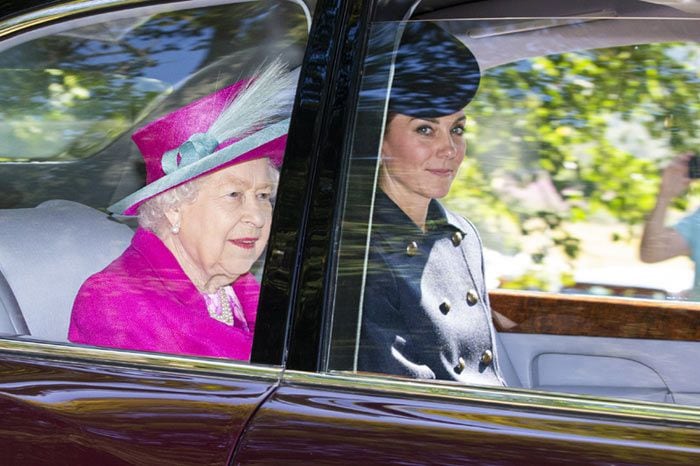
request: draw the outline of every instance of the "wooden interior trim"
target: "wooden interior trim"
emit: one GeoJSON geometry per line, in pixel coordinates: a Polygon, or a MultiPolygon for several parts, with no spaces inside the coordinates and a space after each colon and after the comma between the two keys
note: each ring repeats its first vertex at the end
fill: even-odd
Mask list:
{"type": "Polygon", "coordinates": [[[639,299],[558,294],[526,291],[494,290],[489,293],[496,328],[501,332],[629,338],[691,341],[700,341],[700,303],[683,301],[656,301],[639,299]]]}

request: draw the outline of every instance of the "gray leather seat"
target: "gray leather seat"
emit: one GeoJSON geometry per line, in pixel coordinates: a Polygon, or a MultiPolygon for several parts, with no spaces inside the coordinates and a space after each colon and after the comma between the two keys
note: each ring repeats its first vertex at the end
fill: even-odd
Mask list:
{"type": "Polygon", "coordinates": [[[78,203],[62,200],[46,201],[35,208],[0,210],[0,335],[29,335],[33,338],[61,342],[67,341],[67,334],[73,302],[79,288],[86,278],[105,267],[127,247],[133,234],[129,227],[112,220],[102,212],[78,203]]]}
{"type": "Polygon", "coordinates": [[[498,364],[505,382],[508,387],[523,387],[523,385],[519,378],[506,349],[505,345],[503,343],[498,330],[495,334],[496,345],[498,357],[498,364]]]}
{"type": "Polygon", "coordinates": [[[26,335],[30,333],[13,292],[4,276],[0,272],[0,335],[26,335]]]}

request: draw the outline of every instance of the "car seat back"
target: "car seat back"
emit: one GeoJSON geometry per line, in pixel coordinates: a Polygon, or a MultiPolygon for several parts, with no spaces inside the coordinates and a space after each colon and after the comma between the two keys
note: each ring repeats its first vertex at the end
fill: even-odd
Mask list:
{"type": "Polygon", "coordinates": [[[0,210],[0,277],[4,277],[5,285],[0,279],[0,333],[20,335],[27,334],[36,339],[62,342],[66,341],[73,301],[82,283],[91,275],[101,270],[122,253],[129,244],[133,233],[130,228],[111,219],[108,215],[90,207],[75,202],[62,200],[50,200],[34,208],[0,210]]]}
{"type": "Polygon", "coordinates": [[[26,335],[30,333],[13,292],[4,276],[0,272],[0,335],[7,335],[11,336],[20,335],[26,335]]]}

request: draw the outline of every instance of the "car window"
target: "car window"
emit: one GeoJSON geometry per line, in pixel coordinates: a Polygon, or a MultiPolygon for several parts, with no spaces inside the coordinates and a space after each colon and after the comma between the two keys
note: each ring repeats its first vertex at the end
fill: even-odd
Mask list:
{"type": "MultiPolygon", "coordinates": [[[[659,41],[642,37],[615,46],[545,53],[485,69],[480,94],[471,111],[472,118],[468,136],[472,158],[445,203],[468,215],[479,225],[487,250],[488,268],[492,287],[613,296],[679,300],[695,298],[693,259],[685,254],[653,264],[642,263],[639,251],[645,223],[656,202],[662,169],[676,156],[697,150],[697,102],[690,97],[698,91],[698,42],[681,37],[659,41]]],[[[666,216],[666,224],[672,226],[698,206],[697,186],[692,185],[688,193],[675,199],[666,216]]],[[[634,21],[619,21],[621,30],[640,28],[634,21]]]]}
{"type": "Polygon", "coordinates": [[[3,100],[1,135],[4,141],[0,161],[71,161],[91,157],[129,130],[187,82],[204,72],[211,75],[214,67],[239,66],[249,60],[253,49],[268,46],[272,56],[295,40],[288,31],[265,28],[272,22],[286,22],[287,18],[298,13],[299,7],[285,1],[275,6],[269,2],[241,2],[240,4],[181,10],[167,13],[148,12],[141,16],[116,17],[105,22],[89,22],[29,40],[0,51],[0,90],[3,100]],[[236,55],[224,48],[231,41],[236,41],[236,55]]]}
{"type": "MultiPolygon", "coordinates": [[[[325,368],[363,374],[376,372],[417,379],[443,379],[455,383],[520,387],[686,404],[699,404],[700,380],[686,378],[693,368],[683,363],[665,366],[665,362],[688,351],[698,355],[700,336],[686,328],[697,316],[694,229],[699,187],[687,179],[691,153],[697,151],[698,83],[700,68],[696,18],[670,8],[660,17],[655,6],[636,1],[634,19],[619,11],[561,18],[477,19],[479,8],[464,6],[436,16],[432,22],[467,46],[478,63],[481,78],[476,94],[465,108],[463,129],[466,154],[447,194],[427,195],[448,212],[439,239],[430,239],[431,206],[424,224],[416,223],[410,210],[402,208],[384,173],[391,170],[392,83],[400,82],[401,33],[412,23],[374,23],[357,112],[339,246],[333,319],[325,368]],[[661,211],[662,238],[653,244],[676,248],[655,256],[640,252],[648,222],[661,211]],[[688,187],[665,200],[660,187],[664,168],[675,163],[688,187]],[[468,270],[460,270],[453,255],[437,255],[438,247],[463,248],[470,236],[475,237],[463,255],[473,254],[468,270]],[[474,312],[482,312],[482,304],[494,325],[489,338],[474,334],[474,312]],[[391,205],[391,222],[377,222],[379,210],[391,205]],[[496,364],[497,377],[487,381],[481,376],[496,364]],[[368,346],[374,351],[372,364],[362,363],[368,346]],[[465,376],[471,360],[476,377],[465,376]]],[[[391,180],[417,192],[417,180],[424,175],[416,171],[413,178],[391,180]]],[[[414,166],[435,171],[435,167],[414,158],[414,166]]],[[[484,16],[496,18],[503,13],[490,11],[484,16]]]]}
{"type": "MultiPolygon", "coordinates": [[[[215,98],[232,108],[244,90],[260,106],[238,104],[240,133],[231,130],[217,141],[215,155],[227,144],[246,142],[240,149],[227,149],[228,153],[267,160],[252,176],[240,175],[225,196],[230,207],[246,196],[261,206],[273,205],[294,94],[309,30],[309,10],[303,2],[283,1],[188,2],[124,10],[64,22],[0,42],[0,138],[4,141],[0,153],[0,336],[67,343],[72,304],[85,280],[122,255],[143,229],[155,231],[154,225],[137,228],[137,218],[118,207],[120,202],[154,181],[142,140],[130,139],[138,129],[157,121],[200,99],[215,98]],[[246,181],[255,178],[270,181],[249,186],[246,181]],[[271,121],[276,123],[274,130],[259,134],[271,121]]],[[[195,300],[202,305],[210,303],[218,314],[205,317],[232,326],[253,322],[269,222],[260,225],[256,217],[250,231],[230,240],[250,257],[235,275],[247,278],[245,290],[203,293],[195,300]],[[252,315],[245,309],[249,290],[252,315]]],[[[186,321],[182,328],[162,329],[167,333],[197,333],[186,321]]],[[[207,107],[180,120],[208,119],[207,107]]],[[[157,139],[171,130],[167,124],[146,138],[157,139]]],[[[201,194],[183,195],[180,206],[201,198],[201,194]]],[[[174,162],[178,168],[186,165],[181,147],[174,162]]],[[[178,354],[208,355],[197,351],[171,351],[178,354]]],[[[190,179],[171,181],[166,190],[190,179]]],[[[119,301],[119,296],[103,296],[107,301],[119,301]]],[[[156,340],[168,337],[164,334],[152,336],[156,340]]],[[[170,353],[155,346],[151,351],[170,353]]],[[[161,171],[171,174],[163,163],[161,171]]],[[[200,176],[210,174],[202,167],[200,176]]],[[[271,217],[269,206],[264,218],[271,217]]]]}

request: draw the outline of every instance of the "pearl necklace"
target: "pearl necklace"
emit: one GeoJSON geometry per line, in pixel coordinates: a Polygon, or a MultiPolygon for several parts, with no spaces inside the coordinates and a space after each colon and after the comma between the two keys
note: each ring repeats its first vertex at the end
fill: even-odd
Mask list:
{"type": "Polygon", "coordinates": [[[216,293],[219,299],[220,305],[220,312],[212,299],[212,305],[207,306],[208,312],[210,317],[229,326],[233,326],[233,315],[230,300],[226,292],[226,287],[220,287],[216,293]]]}

